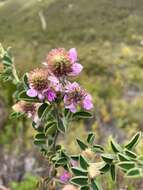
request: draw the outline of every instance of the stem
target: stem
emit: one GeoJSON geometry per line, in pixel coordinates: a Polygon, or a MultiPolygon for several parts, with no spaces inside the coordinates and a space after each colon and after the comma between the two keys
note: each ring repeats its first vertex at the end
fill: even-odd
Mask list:
{"type": "Polygon", "coordinates": [[[20,80],[17,73],[14,61],[13,59],[12,69],[12,73],[17,83],[21,82],[20,81],[20,80]]]}
{"type": "MultiPolygon", "coordinates": [[[[54,150],[55,152],[55,149],[57,141],[59,134],[60,134],[58,130],[56,130],[55,136],[53,142],[52,147],[54,150]]],[[[58,122],[59,122],[59,118],[58,105],[53,105],[54,107],[55,117],[57,121],[58,122]]]]}
{"type": "Polygon", "coordinates": [[[54,139],[52,148],[55,150],[56,145],[59,133],[59,131],[57,129],[56,132],[54,139]]]}

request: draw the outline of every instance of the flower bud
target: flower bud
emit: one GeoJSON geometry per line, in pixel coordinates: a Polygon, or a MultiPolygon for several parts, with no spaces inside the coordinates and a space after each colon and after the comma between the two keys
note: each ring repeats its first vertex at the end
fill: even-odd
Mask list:
{"type": "Polygon", "coordinates": [[[25,101],[20,101],[14,105],[12,106],[14,107],[12,107],[15,112],[19,112],[27,114],[29,117],[35,114],[36,110],[36,105],[25,101]]]}
{"type": "Polygon", "coordinates": [[[91,149],[88,148],[86,149],[83,151],[82,150],[82,155],[86,158],[90,160],[94,158],[95,154],[92,150],[91,152],[91,149]]]}
{"type": "Polygon", "coordinates": [[[88,173],[90,178],[94,178],[99,175],[100,175],[100,169],[103,165],[103,162],[100,162],[96,163],[91,163],[89,167],[88,168],[88,173]]]}

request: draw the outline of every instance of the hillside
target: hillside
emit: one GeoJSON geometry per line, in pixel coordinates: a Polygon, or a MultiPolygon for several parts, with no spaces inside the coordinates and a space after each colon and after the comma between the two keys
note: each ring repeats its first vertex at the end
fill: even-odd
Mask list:
{"type": "Polygon", "coordinates": [[[37,64],[44,56],[49,48],[61,46],[67,47],[76,46],[80,50],[85,45],[96,46],[96,43],[104,41],[109,41],[115,43],[125,42],[130,43],[135,43],[142,39],[143,33],[143,24],[142,20],[143,12],[142,13],[143,5],[142,0],[126,0],[128,1],[120,0],[89,0],[91,1],[83,0],[45,0],[41,1],[35,0],[8,0],[4,1],[1,1],[0,12],[0,41],[6,45],[10,45],[15,48],[17,61],[24,65],[23,60],[27,59],[28,65],[32,64],[29,62],[34,62],[37,64]],[[46,22],[46,29],[42,30],[41,20],[39,14],[41,11],[46,22]],[[28,55],[30,51],[31,55],[28,55]]]}

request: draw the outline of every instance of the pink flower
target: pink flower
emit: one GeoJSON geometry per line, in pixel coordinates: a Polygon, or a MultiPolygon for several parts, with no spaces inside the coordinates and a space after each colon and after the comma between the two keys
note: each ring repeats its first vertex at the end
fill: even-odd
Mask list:
{"type": "Polygon", "coordinates": [[[93,108],[92,98],[90,94],[88,94],[85,90],[80,87],[78,83],[74,82],[72,83],[67,84],[65,88],[64,103],[66,108],[70,110],[70,111],[74,113],[75,111],[76,113],[77,107],[79,105],[83,108],[87,110],[89,110],[93,108]]]}
{"type": "Polygon", "coordinates": [[[59,92],[62,91],[62,85],[57,77],[56,77],[52,75],[48,77],[49,81],[50,81],[50,85],[54,90],[58,92],[59,90],[59,92]]]}
{"type": "Polygon", "coordinates": [[[71,175],[69,172],[65,171],[61,176],[60,179],[62,182],[66,182],[70,179],[71,175]]]}
{"type": "Polygon", "coordinates": [[[61,87],[61,85],[58,79],[54,76],[49,75],[49,73],[47,69],[36,69],[32,71],[31,71],[28,76],[29,87],[30,87],[26,92],[29,97],[37,97],[41,100],[45,100],[46,99],[50,102],[54,101],[56,98],[56,92],[60,91],[61,87]]]}
{"type": "Polygon", "coordinates": [[[45,96],[48,100],[50,102],[54,101],[56,98],[56,94],[52,89],[48,89],[44,91],[44,94],[45,96]]]}
{"type": "Polygon", "coordinates": [[[81,64],[77,63],[77,52],[75,48],[72,48],[68,51],[67,51],[63,48],[57,48],[59,49],[54,49],[49,52],[47,58],[45,63],[44,61],[44,65],[46,65],[46,62],[48,68],[51,73],[58,77],[67,76],[75,76],[79,74],[82,70],[83,68],[81,64]]]}

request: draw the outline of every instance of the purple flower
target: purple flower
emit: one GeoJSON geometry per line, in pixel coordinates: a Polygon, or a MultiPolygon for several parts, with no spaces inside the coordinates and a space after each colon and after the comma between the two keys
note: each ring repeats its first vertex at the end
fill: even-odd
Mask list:
{"type": "Polygon", "coordinates": [[[49,89],[47,89],[44,93],[45,96],[48,100],[50,102],[54,101],[56,98],[56,94],[53,90],[49,89]]]}
{"type": "Polygon", "coordinates": [[[46,99],[50,102],[54,101],[56,97],[56,92],[61,91],[61,84],[58,79],[58,78],[52,75],[49,75],[48,70],[46,69],[36,69],[32,71],[31,71],[28,76],[29,88],[26,93],[30,97],[37,97],[42,101],[46,99]]]}
{"type": "Polygon", "coordinates": [[[72,83],[68,83],[65,88],[64,103],[66,108],[68,108],[72,113],[76,112],[77,108],[78,105],[87,110],[89,110],[93,108],[92,98],[90,94],[88,94],[85,90],[80,87],[78,83],[74,82],[72,83]]]}
{"type": "Polygon", "coordinates": [[[52,75],[53,76],[49,76],[48,78],[50,82],[50,86],[56,91],[59,92],[57,91],[62,91],[62,85],[57,77],[56,77],[52,75]]]}
{"type": "Polygon", "coordinates": [[[69,172],[65,171],[63,174],[62,176],[61,174],[60,180],[65,183],[65,182],[69,182],[67,181],[69,180],[71,176],[69,172]]]}

